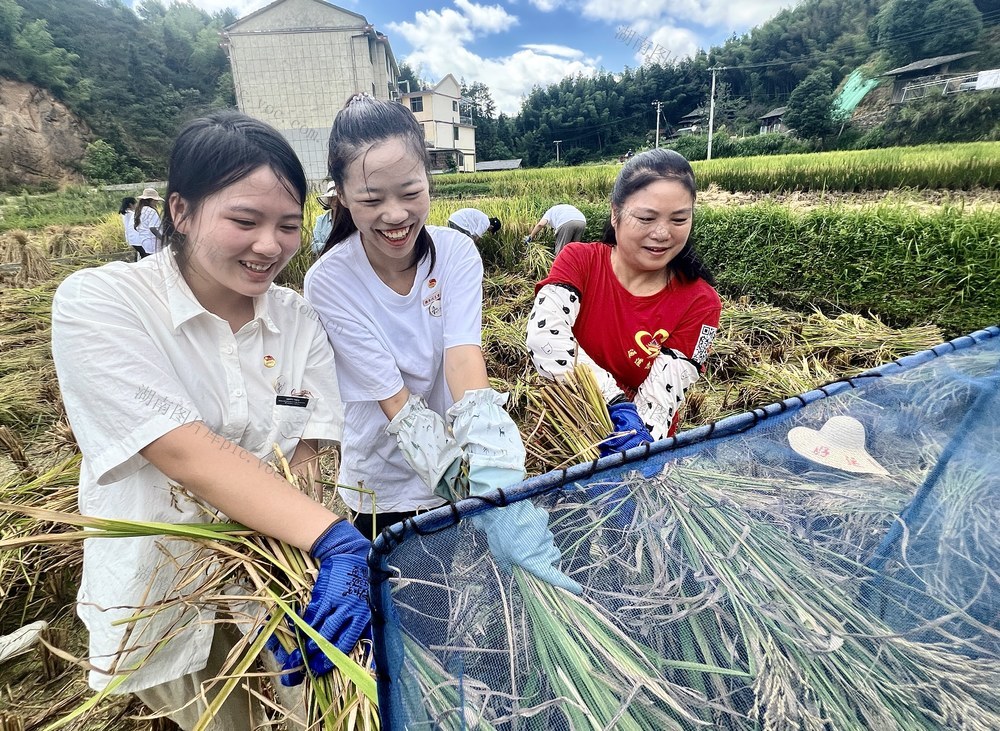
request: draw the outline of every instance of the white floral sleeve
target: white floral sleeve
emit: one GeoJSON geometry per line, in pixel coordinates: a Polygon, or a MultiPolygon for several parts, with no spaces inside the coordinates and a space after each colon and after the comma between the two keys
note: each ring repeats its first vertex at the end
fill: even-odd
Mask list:
{"type": "Polygon", "coordinates": [[[684,354],[672,349],[665,349],[654,361],[649,373],[637,390],[634,402],[639,415],[647,425],[655,441],[668,436],[675,414],[683,402],[686,390],[698,379],[700,372],[696,364],[684,354]]]}
{"type": "Polygon", "coordinates": [[[544,377],[555,380],[573,368],[576,363],[586,363],[594,374],[606,403],[624,394],[613,376],[594,362],[579,346],[572,329],[580,310],[580,296],[575,289],[563,285],[549,284],[542,287],[536,296],[528,322],[526,343],[535,369],[544,377]]]}

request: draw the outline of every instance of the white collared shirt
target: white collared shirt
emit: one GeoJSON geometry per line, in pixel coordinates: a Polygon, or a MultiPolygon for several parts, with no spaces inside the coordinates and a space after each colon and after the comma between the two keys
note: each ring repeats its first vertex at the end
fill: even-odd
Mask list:
{"type": "MultiPolygon", "coordinates": [[[[207,520],[203,507],[183,491],[172,489],[168,478],[140,455],[140,449],[184,423],[198,420],[223,437],[263,459],[270,459],[275,442],[289,458],[301,439],[340,440],[343,415],[331,346],[313,308],[294,291],[274,285],[254,302],[255,317],[234,334],[226,321],[202,308],[181,275],[171,248],[136,263],[117,262],[71,274],[57,289],[52,308],[52,349],[65,407],[83,457],[79,490],[79,511],[86,515],[175,523],[207,520]]],[[[84,543],[84,564],[77,611],[90,631],[90,661],[99,668],[132,668],[168,631],[177,633],[115,691],[126,692],[161,684],[204,667],[212,640],[211,611],[173,605],[144,621],[114,626],[112,622],[130,617],[134,607],[150,605],[166,596],[193,557],[193,544],[161,538],[89,539],[84,543]],[[130,650],[120,657],[116,654],[124,641],[130,650]]],[[[90,686],[101,690],[112,678],[92,669],[90,686]]],[[[195,580],[186,591],[194,591],[201,583],[195,580]]]]}

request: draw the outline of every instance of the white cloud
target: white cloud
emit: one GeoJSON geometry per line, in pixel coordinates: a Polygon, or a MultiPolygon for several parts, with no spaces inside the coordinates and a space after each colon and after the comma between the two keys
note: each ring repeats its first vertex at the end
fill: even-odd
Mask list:
{"type": "Polygon", "coordinates": [[[685,25],[693,23],[706,27],[740,31],[759,24],[775,15],[782,9],[796,4],[797,0],[754,0],[750,2],[732,2],[728,0],[632,0],[628,2],[610,2],[606,0],[574,0],[570,3],[557,0],[532,0],[533,5],[546,12],[559,6],[575,7],[587,18],[632,26],[640,24],[661,25],[685,25]]]}
{"type": "Polygon", "coordinates": [[[564,4],[559,0],[530,0],[530,4],[532,5],[542,12],[551,12],[564,4]]]}
{"type": "Polygon", "coordinates": [[[584,56],[583,52],[577,49],[561,45],[553,44],[523,44],[521,48],[541,54],[569,58],[580,58],[584,56]]]}
{"type": "Polygon", "coordinates": [[[467,42],[487,33],[505,31],[518,23],[517,17],[510,14],[500,5],[488,6],[477,5],[467,0],[455,0],[458,11],[447,7],[440,10],[416,11],[413,22],[388,23],[387,29],[407,39],[415,49],[427,44],[433,44],[453,48],[456,42],[467,42]]]}
{"type": "Polygon", "coordinates": [[[402,37],[415,50],[402,59],[421,76],[431,81],[437,80],[449,73],[470,83],[480,81],[488,86],[499,110],[512,115],[519,111],[522,97],[528,94],[534,85],[545,86],[556,83],[568,76],[595,73],[598,60],[585,57],[584,52],[565,46],[550,44],[526,45],[511,55],[495,58],[484,58],[465,47],[478,37],[507,30],[517,24],[518,18],[497,5],[487,6],[477,5],[469,0],[455,0],[455,9],[416,11],[413,21],[388,24],[387,30],[402,37]]]}
{"type": "Polygon", "coordinates": [[[679,61],[684,58],[692,57],[702,45],[696,35],[688,29],[671,26],[660,26],[651,32],[645,23],[640,23],[616,34],[616,40],[627,45],[635,50],[634,59],[637,66],[646,63],[657,63],[664,64],[679,61]]]}

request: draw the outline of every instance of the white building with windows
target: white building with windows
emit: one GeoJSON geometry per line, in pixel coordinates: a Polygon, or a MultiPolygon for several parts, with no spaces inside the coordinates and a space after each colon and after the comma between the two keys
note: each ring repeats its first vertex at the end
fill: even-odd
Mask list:
{"type": "Polygon", "coordinates": [[[476,168],[475,129],[469,108],[462,100],[460,84],[452,74],[447,74],[441,81],[430,89],[419,91],[410,90],[402,95],[402,103],[408,106],[424,127],[425,137],[431,156],[432,171],[439,172],[454,168],[461,172],[474,172],[476,168]]]}
{"type": "Polygon", "coordinates": [[[224,42],[230,61],[239,110],[278,128],[299,155],[310,181],[318,182],[327,176],[327,144],[333,118],[353,93],[366,92],[380,99],[398,99],[398,68],[386,36],[376,30],[364,16],[320,0],[278,0],[244,17],[224,29],[224,42]]]}

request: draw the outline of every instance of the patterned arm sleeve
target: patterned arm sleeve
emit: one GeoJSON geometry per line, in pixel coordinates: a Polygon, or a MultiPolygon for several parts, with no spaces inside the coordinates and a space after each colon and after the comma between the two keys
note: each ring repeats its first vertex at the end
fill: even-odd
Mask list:
{"type": "Polygon", "coordinates": [[[707,316],[712,325],[702,323],[690,357],[679,350],[664,346],[654,362],[647,377],[638,388],[634,400],[638,413],[649,428],[655,441],[671,435],[675,417],[684,400],[686,391],[699,378],[716,332],[718,321],[718,311],[707,316]]]}
{"type": "Polygon", "coordinates": [[[606,403],[624,394],[613,376],[594,362],[579,346],[572,330],[580,309],[580,294],[574,287],[562,284],[547,284],[541,288],[536,296],[527,327],[527,345],[534,367],[543,377],[554,380],[571,370],[576,363],[586,363],[594,374],[606,403]]]}

